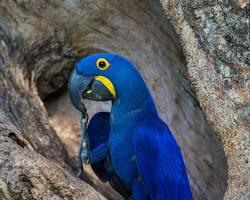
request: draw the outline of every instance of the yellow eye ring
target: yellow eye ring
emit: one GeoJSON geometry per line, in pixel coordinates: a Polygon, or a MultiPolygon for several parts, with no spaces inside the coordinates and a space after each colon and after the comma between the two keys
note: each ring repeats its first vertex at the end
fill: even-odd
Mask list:
{"type": "Polygon", "coordinates": [[[102,70],[106,70],[110,65],[110,63],[104,58],[100,58],[96,61],[96,65],[98,69],[102,70]]]}

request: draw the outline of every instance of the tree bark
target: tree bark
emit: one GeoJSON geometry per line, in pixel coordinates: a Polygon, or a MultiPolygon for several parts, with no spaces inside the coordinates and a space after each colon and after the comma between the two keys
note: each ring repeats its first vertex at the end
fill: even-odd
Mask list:
{"type": "Polygon", "coordinates": [[[249,1],[198,1],[177,1],[163,0],[162,4],[165,10],[181,39],[185,55],[186,55],[189,78],[202,108],[211,127],[215,130],[217,135],[222,141],[226,155],[228,164],[228,184],[226,193],[224,199],[250,199],[250,193],[249,159],[250,113],[250,55],[249,46],[250,42],[249,23],[249,10],[250,6],[249,1]]]}
{"type": "Polygon", "coordinates": [[[48,123],[46,112],[40,99],[32,87],[29,81],[24,79],[23,69],[25,67],[23,58],[17,46],[16,47],[1,29],[0,53],[0,124],[0,199],[6,200],[15,199],[87,199],[91,200],[96,199],[106,199],[90,186],[74,176],[72,168],[69,164],[69,160],[67,154],[55,133],[48,123]]]}
{"type": "MultiPolygon", "coordinates": [[[[242,64],[247,57],[243,51],[240,63],[233,60],[230,65],[221,60],[218,55],[225,57],[229,51],[221,52],[216,50],[217,46],[202,38],[208,35],[200,28],[209,18],[202,16],[203,10],[211,6],[205,3],[197,12],[201,19],[196,21],[192,14],[194,10],[190,1],[183,5],[175,1],[163,1],[163,6],[182,42],[170,24],[159,1],[145,0],[126,1],[122,0],[74,0],[68,1],[46,0],[0,0],[0,192],[0,199],[105,199],[96,190],[109,199],[122,199],[122,197],[111,189],[109,185],[100,182],[90,174],[84,180],[91,184],[95,189],[74,176],[74,159],[79,139],[79,116],[69,102],[65,86],[74,62],[80,58],[94,52],[105,51],[112,51],[126,56],[138,66],[152,92],[160,114],[169,126],[181,148],[188,170],[194,198],[198,200],[214,199],[218,200],[223,198],[227,180],[227,161],[229,165],[229,185],[225,199],[239,199],[246,191],[247,169],[246,156],[247,151],[246,140],[249,129],[247,121],[249,116],[248,89],[240,86],[241,81],[234,83],[235,79],[231,77],[231,69],[228,77],[228,68],[240,69],[240,77],[248,77],[247,66],[242,64]],[[207,124],[206,117],[216,133],[207,124]],[[192,92],[191,83],[197,95],[192,92]],[[244,186],[238,190],[238,183],[244,186]],[[195,21],[195,27],[189,24],[195,21]],[[222,139],[223,145],[216,136],[222,139]],[[224,149],[227,155],[226,161],[224,149]]],[[[87,107],[91,114],[105,107],[88,102],[87,107]]],[[[213,13],[210,9],[205,13],[213,13]]],[[[211,23],[212,28],[217,26],[211,23]]],[[[226,46],[229,50],[233,47],[226,46]]]]}
{"type": "Polygon", "coordinates": [[[47,6],[53,6],[49,3],[39,1],[32,3],[29,1],[0,1],[0,199],[10,200],[15,199],[87,199],[91,200],[98,199],[105,199],[100,193],[74,175],[74,166],[68,155],[62,143],[48,122],[47,112],[39,96],[36,84],[38,79],[41,75],[49,66],[44,63],[48,62],[52,66],[56,61],[61,60],[59,56],[61,45],[58,41],[56,30],[50,25],[46,31],[42,26],[46,26],[47,22],[35,13],[47,6]],[[53,33],[49,34],[49,28],[53,33]]]}

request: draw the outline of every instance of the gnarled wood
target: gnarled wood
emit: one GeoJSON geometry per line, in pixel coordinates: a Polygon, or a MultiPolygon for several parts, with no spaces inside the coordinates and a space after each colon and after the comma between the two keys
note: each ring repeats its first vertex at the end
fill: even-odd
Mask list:
{"type": "Polygon", "coordinates": [[[90,186],[74,176],[72,168],[68,163],[69,161],[67,154],[58,138],[48,122],[45,110],[41,101],[37,95],[31,92],[29,82],[23,79],[21,60],[21,56],[16,49],[12,49],[7,46],[8,44],[11,48],[12,42],[7,40],[7,36],[1,31],[0,50],[0,120],[0,199],[7,200],[14,199],[18,200],[25,199],[87,199],[91,200],[98,199],[105,199],[102,195],[97,192],[90,186]]]}
{"type": "Polygon", "coordinates": [[[180,35],[187,61],[188,74],[199,101],[209,123],[223,143],[224,149],[227,157],[229,177],[227,191],[224,199],[236,200],[241,199],[249,199],[250,190],[249,161],[250,109],[250,88],[249,82],[250,78],[249,45],[249,7],[250,5],[248,1],[185,1],[175,1],[163,0],[162,3],[177,32],[180,35]]]}
{"type": "MultiPolygon", "coordinates": [[[[78,116],[73,107],[65,105],[60,96],[56,98],[50,98],[50,102],[46,102],[49,115],[50,125],[48,121],[47,112],[40,97],[43,99],[52,93],[62,89],[66,83],[74,62],[81,57],[97,51],[111,51],[125,55],[138,66],[153,93],[160,115],[168,124],[181,147],[188,170],[195,199],[221,199],[225,190],[227,178],[227,167],[222,146],[208,125],[197,100],[191,89],[190,83],[187,79],[187,70],[184,56],[178,38],[164,13],[159,1],[141,0],[126,1],[122,0],[74,0],[68,1],[50,0],[46,1],[12,0],[0,1],[0,68],[1,72],[0,121],[2,141],[7,141],[8,151],[12,154],[7,154],[4,146],[0,146],[1,157],[3,161],[0,167],[0,177],[2,181],[0,185],[0,196],[28,199],[30,194],[40,200],[42,191],[46,191],[47,198],[50,194],[60,198],[66,198],[69,193],[80,198],[87,198],[85,191],[89,191],[91,198],[98,194],[94,190],[71,175],[74,156],[79,134],[78,116]],[[24,181],[19,190],[12,189],[7,185],[10,176],[19,177],[24,181]],[[23,169],[23,174],[14,167],[8,171],[8,163],[15,163],[19,163],[18,167],[23,169]],[[51,176],[43,174],[50,173],[47,169],[55,172],[57,178],[43,178],[51,176]],[[41,186],[36,184],[39,180],[47,186],[41,186]],[[36,186],[34,190],[26,189],[32,185],[36,186]],[[62,180],[63,185],[57,185],[62,180]],[[51,126],[57,131],[56,135],[51,126]],[[62,139],[63,145],[57,135],[62,139]],[[65,144],[67,151],[63,148],[65,144]],[[43,164],[39,167],[41,160],[43,164]]],[[[118,199],[122,198],[108,186],[102,184],[95,179],[90,178],[93,186],[109,198],[118,199]]],[[[19,178],[14,178],[13,188],[18,186],[19,178]]],[[[95,109],[94,104],[89,104],[89,110],[93,113],[95,109]]]]}

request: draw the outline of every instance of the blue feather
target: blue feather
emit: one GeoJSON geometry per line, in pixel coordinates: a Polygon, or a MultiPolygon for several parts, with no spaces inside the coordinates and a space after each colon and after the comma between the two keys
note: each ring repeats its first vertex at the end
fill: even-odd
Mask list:
{"type": "MultiPolygon", "coordinates": [[[[90,138],[90,145],[92,150],[97,147],[105,141],[107,141],[109,149],[112,166],[115,173],[123,183],[132,193],[133,200],[145,200],[149,198],[152,200],[191,200],[192,196],[184,163],[180,150],[175,140],[167,126],[159,117],[152,97],[142,77],[133,64],[127,59],[121,56],[110,53],[97,53],[89,56],[80,60],[76,65],[76,71],[81,75],[91,78],[98,76],[102,76],[112,84],[115,90],[116,96],[112,103],[111,115],[103,114],[99,114],[91,120],[88,130],[90,138]],[[96,64],[99,58],[106,59],[109,65],[107,69],[100,70],[96,64]]],[[[105,166],[101,165],[99,177],[107,181],[107,169],[105,172],[105,166]]]]}
{"type": "Polygon", "coordinates": [[[89,135],[90,147],[90,149],[93,149],[97,147],[104,142],[107,142],[109,138],[110,126],[109,122],[110,114],[109,112],[100,112],[98,113],[97,113],[91,118],[87,128],[87,131],[89,135]]]}
{"type": "MultiPolygon", "coordinates": [[[[110,113],[106,112],[101,112],[97,113],[91,118],[87,128],[87,132],[89,136],[90,148],[91,152],[92,151],[96,148],[97,148],[104,143],[108,143],[109,136],[110,130],[110,122],[109,124],[110,117],[110,113]]],[[[125,198],[128,198],[131,194],[131,193],[127,187],[123,184],[113,169],[113,168],[112,164],[110,160],[110,156],[109,152],[104,152],[107,154],[105,159],[95,163],[92,163],[91,166],[93,170],[97,176],[101,181],[105,182],[109,181],[109,182],[113,187],[116,190],[125,198]]]]}
{"type": "Polygon", "coordinates": [[[135,131],[133,139],[136,158],[138,168],[144,184],[145,188],[152,200],[191,200],[192,197],[188,180],[185,166],[182,158],[180,150],[175,140],[167,126],[159,117],[151,117],[146,120],[138,125],[135,131]]]}
{"type": "MultiPolygon", "coordinates": [[[[110,113],[106,112],[99,112],[92,117],[88,125],[87,132],[89,136],[90,149],[91,151],[93,150],[100,145],[108,141],[109,137],[110,128],[109,121],[110,113]]],[[[91,164],[91,166],[96,175],[104,182],[108,181],[111,179],[112,175],[105,169],[105,165],[108,161],[105,159],[99,162],[91,164]]]]}

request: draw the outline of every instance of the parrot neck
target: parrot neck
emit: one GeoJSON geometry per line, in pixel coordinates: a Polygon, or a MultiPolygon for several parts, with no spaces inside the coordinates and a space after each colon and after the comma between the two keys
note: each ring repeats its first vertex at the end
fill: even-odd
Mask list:
{"type": "Polygon", "coordinates": [[[121,64],[120,69],[121,70],[117,70],[115,75],[117,78],[112,80],[115,87],[116,95],[116,99],[112,103],[111,114],[116,122],[117,121],[123,124],[122,120],[126,120],[135,121],[140,118],[141,121],[144,116],[157,115],[157,111],[152,97],[148,88],[144,80],[138,70],[128,62],[125,63],[121,64]]]}
{"type": "Polygon", "coordinates": [[[145,87],[141,87],[139,91],[133,89],[119,94],[118,98],[112,103],[112,107],[111,112],[114,118],[127,118],[127,117],[134,120],[134,118],[140,118],[141,121],[144,116],[154,115],[158,115],[157,112],[153,99],[146,85],[143,86],[145,87]]]}

